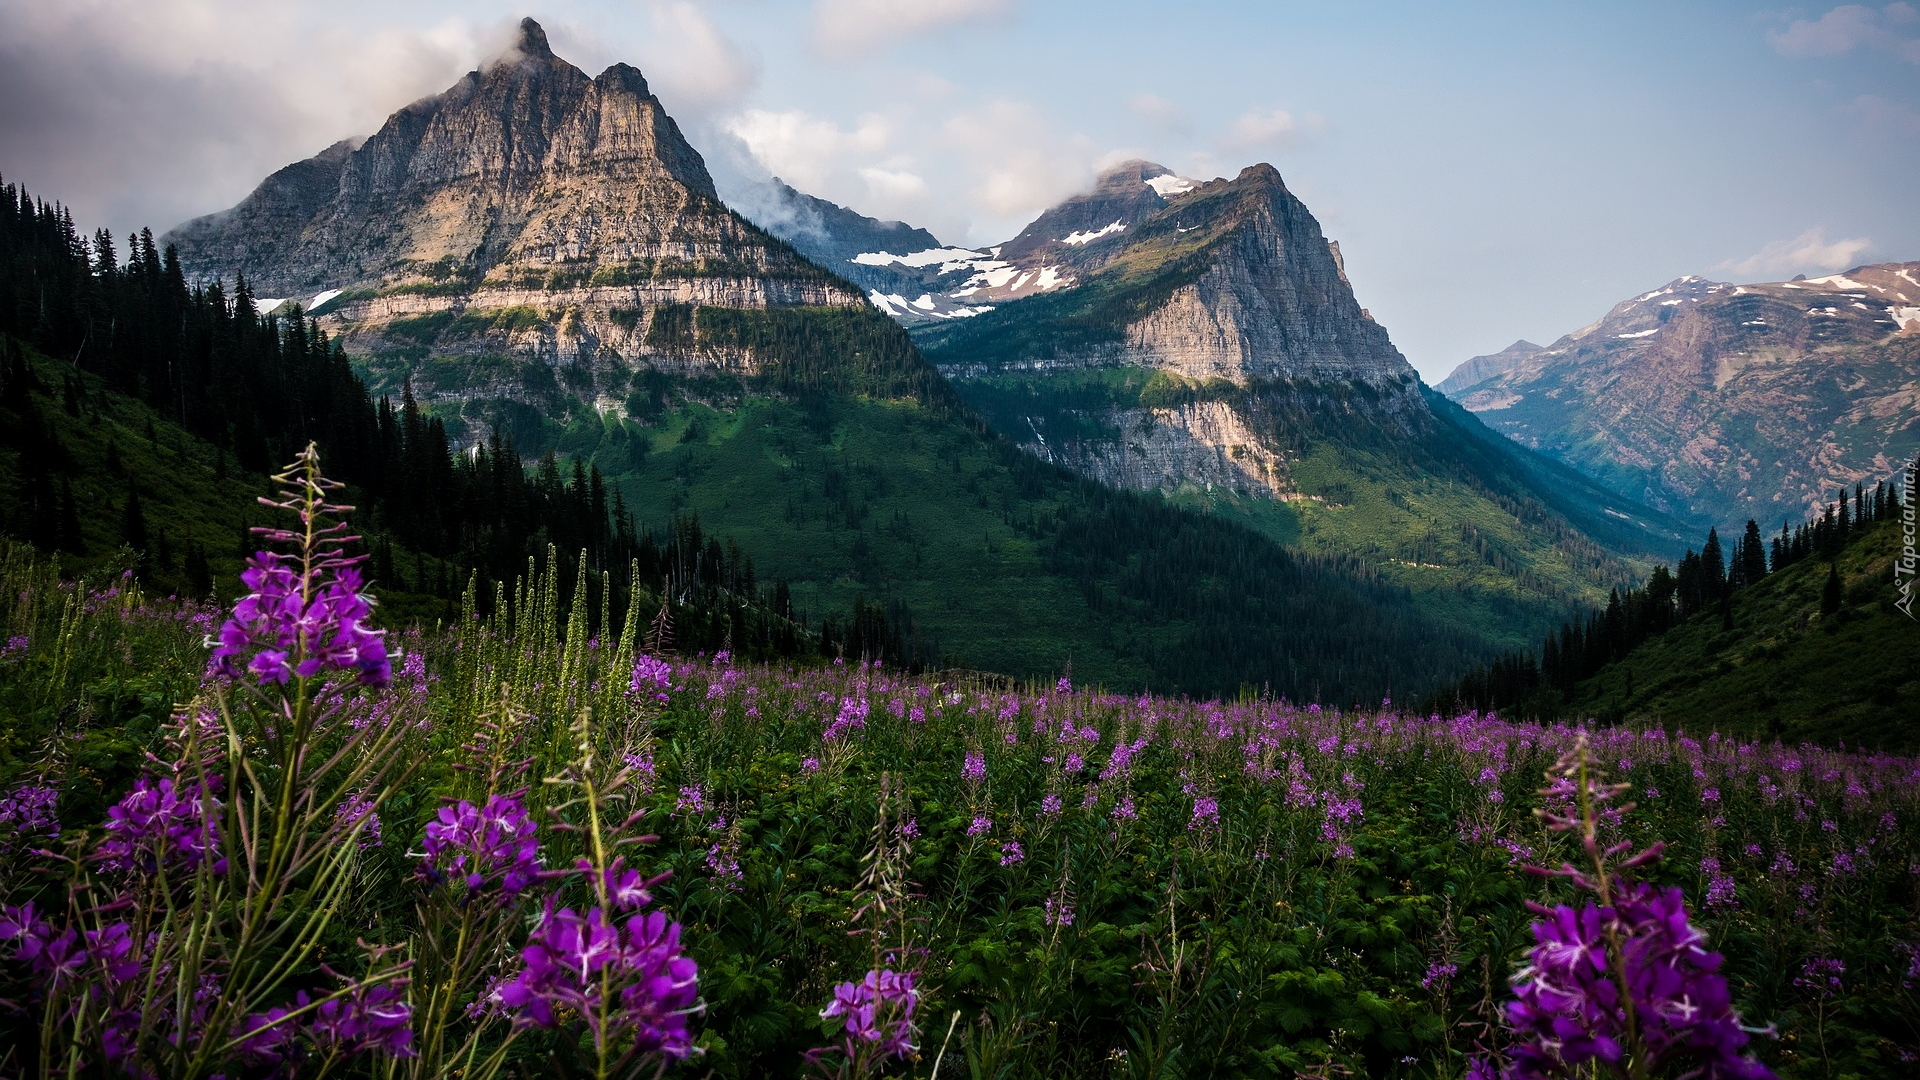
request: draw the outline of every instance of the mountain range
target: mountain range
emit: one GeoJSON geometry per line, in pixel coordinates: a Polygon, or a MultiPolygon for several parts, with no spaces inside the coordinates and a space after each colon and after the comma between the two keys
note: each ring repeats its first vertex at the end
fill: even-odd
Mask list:
{"type": "Polygon", "coordinates": [[[1469,359],[1439,386],[1492,428],[1583,471],[1623,495],[1703,522],[1725,524],[1751,517],[1767,522],[1798,518],[1841,488],[1888,478],[1920,449],[1920,263],[1887,263],[1793,281],[1741,285],[1688,276],[1619,303],[1602,318],[1544,347],[1521,341],[1497,354],[1469,359]]]}
{"type": "MultiPolygon", "coordinates": [[[[530,19],[515,49],[438,95],[402,109],[357,147],[335,147],[278,173],[234,209],[187,223],[165,237],[193,280],[246,278],[260,305],[306,296],[314,323],[344,343],[373,394],[410,394],[462,444],[505,431],[521,453],[589,461],[644,521],[691,515],[750,552],[763,578],[788,583],[796,606],[820,612],[879,602],[958,662],[1023,676],[1071,667],[1087,680],[1215,693],[1249,683],[1298,698],[1354,698],[1429,685],[1468,659],[1525,638],[1577,598],[1571,592],[1507,625],[1451,625],[1362,560],[1321,560],[1245,523],[1096,482],[1026,453],[996,433],[819,245],[839,232],[839,254],[875,239],[925,243],[926,233],[864,218],[792,191],[786,231],[814,244],[818,262],[719,202],[703,163],[633,69],[618,64],[592,79],[554,55],[530,19]]],[[[1059,245],[1028,237],[1031,265],[1085,275],[1102,260],[1082,257],[1071,228],[1059,245]]],[[[1133,222],[1183,185],[1158,171],[1137,182],[1133,222]]],[[[1096,200],[1072,225],[1109,212],[1096,200]]]]}

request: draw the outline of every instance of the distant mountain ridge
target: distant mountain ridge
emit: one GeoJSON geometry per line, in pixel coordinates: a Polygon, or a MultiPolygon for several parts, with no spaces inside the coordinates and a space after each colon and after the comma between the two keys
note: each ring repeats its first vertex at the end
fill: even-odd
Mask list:
{"type": "Polygon", "coordinates": [[[1442,382],[1443,389],[1496,430],[1579,468],[1623,494],[1713,523],[1796,518],[1843,486],[1886,478],[1920,446],[1920,263],[1887,263],[1794,281],[1740,285],[1688,276],[1620,303],[1599,320],[1532,352],[1469,360],[1442,382]]]}
{"type": "Polygon", "coordinates": [[[884,223],[773,181],[772,197],[747,210],[770,231],[792,243],[817,264],[866,286],[870,303],[906,326],[916,326],[979,315],[1014,299],[1069,287],[1101,267],[1121,245],[1113,242],[1199,184],[1155,163],[1134,159],[1106,169],[1091,188],[1048,209],[1006,243],[982,249],[943,245],[924,230],[881,231],[898,223],[884,223]]]}

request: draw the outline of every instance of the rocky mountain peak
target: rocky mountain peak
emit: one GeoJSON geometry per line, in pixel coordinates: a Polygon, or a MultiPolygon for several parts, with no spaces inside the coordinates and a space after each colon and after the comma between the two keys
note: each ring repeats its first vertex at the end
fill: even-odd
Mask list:
{"type": "Polygon", "coordinates": [[[515,58],[537,60],[555,59],[544,30],[535,19],[528,17],[523,19],[519,25],[516,40],[508,53],[495,63],[505,62],[515,58]]]}

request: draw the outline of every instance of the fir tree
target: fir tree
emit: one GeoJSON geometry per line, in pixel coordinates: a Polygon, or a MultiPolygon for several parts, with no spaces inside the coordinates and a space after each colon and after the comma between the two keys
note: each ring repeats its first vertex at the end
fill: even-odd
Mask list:
{"type": "Polygon", "coordinates": [[[1821,614],[1832,615],[1840,611],[1842,599],[1842,583],[1837,571],[1837,563],[1830,563],[1829,574],[1822,590],[1821,599],[1821,614]]]}

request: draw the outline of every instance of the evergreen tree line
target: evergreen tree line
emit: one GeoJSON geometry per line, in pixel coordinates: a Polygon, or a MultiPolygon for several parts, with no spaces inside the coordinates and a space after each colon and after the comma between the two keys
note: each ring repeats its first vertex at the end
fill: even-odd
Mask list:
{"type": "MultiPolygon", "coordinates": [[[[261,315],[247,282],[189,284],[173,247],[158,248],[149,229],[128,236],[126,260],[104,229],[83,241],[66,207],[33,198],[17,184],[0,184],[0,332],[12,337],[0,362],[0,407],[11,413],[3,441],[19,451],[23,538],[44,549],[86,554],[72,485],[74,464],[35,397],[60,391],[68,413],[79,418],[85,390],[72,374],[56,386],[33,371],[18,341],[100,379],[108,390],[133,397],[212,446],[246,474],[266,475],[310,441],[319,443],[328,473],[349,484],[358,527],[368,535],[377,581],[455,604],[470,579],[512,581],[543,551],[580,552],[615,588],[612,606],[622,614],[636,584],[659,595],[684,647],[719,648],[738,637],[737,651],[794,657],[815,652],[931,664],[938,652],[903,608],[858,602],[850,613],[825,618],[814,633],[791,603],[785,583],[761,590],[750,557],[733,541],[704,535],[697,519],[675,520],[659,533],[640,526],[597,467],[545,455],[529,470],[509,437],[498,432],[465,453],[456,453],[442,420],[425,414],[406,387],[399,402],[372,398],[339,344],[295,309],[289,316],[261,315]]],[[[149,529],[139,492],[129,484],[121,510],[121,538],[149,565],[174,566],[166,535],[149,529]]],[[[190,544],[179,572],[190,590],[205,596],[213,586],[205,550],[190,544]]],[[[250,553],[254,540],[243,533],[235,553],[250,553]]]]}
{"type": "MultiPolygon", "coordinates": [[[[1431,706],[1443,710],[1536,711],[1544,692],[1570,693],[1576,685],[1626,657],[1635,647],[1698,615],[1717,611],[1725,629],[1732,629],[1731,597],[1738,591],[1809,557],[1834,561],[1849,542],[1876,523],[1897,518],[1902,508],[1897,490],[1883,480],[1870,490],[1857,483],[1851,493],[1843,490],[1821,512],[1796,526],[1784,522],[1780,533],[1766,542],[1755,520],[1749,520],[1741,537],[1728,549],[1711,527],[1700,551],[1688,549],[1675,568],[1657,567],[1642,586],[1612,591],[1605,609],[1565,623],[1544,639],[1539,649],[1508,653],[1477,669],[1432,697],[1431,706]]],[[[1840,583],[1836,566],[1830,566],[1822,601],[1823,613],[1832,614],[1840,605],[1840,583]]]]}

